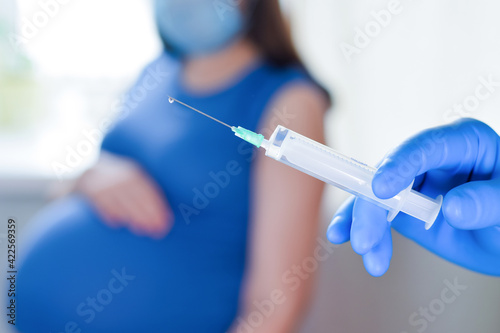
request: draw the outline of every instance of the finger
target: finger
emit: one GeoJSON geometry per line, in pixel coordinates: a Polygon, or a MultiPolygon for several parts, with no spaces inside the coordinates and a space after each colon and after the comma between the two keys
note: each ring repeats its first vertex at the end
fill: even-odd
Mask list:
{"type": "Polygon", "coordinates": [[[149,225],[154,229],[158,231],[166,229],[169,225],[168,221],[169,211],[165,200],[156,188],[150,184],[144,183],[137,187],[133,194],[137,204],[141,210],[143,218],[142,222],[149,225]]]}
{"type": "Polygon", "coordinates": [[[410,185],[414,178],[432,169],[446,169],[462,167],[468,167],[472,170],[476,161],[477,156],[483,156],[496,154],[496,149],[490,149],[495,146],[493,130],[483,123],[472,119],[465,119],[450,125],[427,130],[411,138],[398,147],[387,156],[381,164],[373,178],[372,187],[375,194],[383,200],[394,196],[410,185]]]}
{"type": "Polygon", "coordinates": [[[97,210],[99,215],[105,224],[113,228],[117,228],[126,224],[126,223],[122,215],[123,215],[121,209],[112,196],[102,195],[92,201],[97,210]]]}
{"type": "Polygon", "coordinates": [[[120,192],[113,195],[116,205],[120,211],[122,218],[126,220],[129,229],[136,234],[158,237],[163,237],[167,230],[166,223],[162,220],[158,208],[157,210],[154,204],[160,200],[156,198],[152,188],[148,186],[148,182],[144,177],[136,176],[133,181],[129,182],[126,186],[119,189],[120,192]]]}
{"type": "Polygon", "coordinates": [[[383,236],[380,242],[370,251],[363,256],[363,261],[365,268],[370,275],[377,277],[381,276],[386,273],[389,267],[392,256],[392,241],[391,228],[387,227],[383,236]]]}
{"type": "Polygon", "coordinates": [[[142,210],[140,206],[135,198],[133,194],[127,191],[125,191],[119,194],[116,194],[115,200],[119,203],[121,209],[124,217],[130,222],[140,225],[144,226],[148,225],[144,221],[144,215],[142,210]]]}
{"type": "Polygon", "coordinates": [[[140,236],[144,236],[149,237],[154,233],[146,228],[142,225],[137,223],[129,223],[127,226],[128,230],[134,234],[140,236]]]}
{"type": "Polygon", "coordinates": [[[96,208],[99,216],[106,225],[113,228],[118,228],[120,225],[119,219],[117,218],[115,214],[113,214],[112,209],[109,208],[107,203],[97,202],[93,204],[96,208]]]}
{"type": "Polygon", "coordinates": [[[92,205],[92,206],[97,214],[104,222],[109,223],[116,223],[116,219],[110,214],[109,205],[107,198],[102,198],[102,199],[97,196],[98,197],[93,197],[89,198],[92,205]]]}
{"type": "Polygon", "coordinates": [[[351,197],[344,202],[337,211],[332,220],[327,230],[327,237],[330,242],[334,244],[341,244],[350,240],[350,232],[352,220],[352,213],[355,197],[351,197]]]}
{"type": "MultiPolygon", "coordinates": [[[[172,225],[172,218],[166,208],[162,208],[165,210],[162,213],[161,208],[156,208],[152,202],[156,199],[151,198],[151,194],[146,194],[142,196],[138,195],[134,192],[136,203],[140,207],[141,211],[141,221],[137,222],[136,223],[144,228],[147,232],[148,236],[156,239],[160,239],[166,236],[171,229],[172,225]]],[[[161,205],[165,205],[162,202],[161,205]]]]}
{"type": "Polygon", "coordinates": [[[115,195],[114,199],[116,203],[115,209],[118,209],[122,219],[125,221],[127,228],[136,234],[141,236],[150,234],[152,231],[148,225],[143,223],[141,213],[135,201],[129,194],[125,193],[121,193],[120,195],[115,195]]]}
{"type": "Polygon", "coordinates": [[[153,183],[145,178],[135,183],[128,192],[130,199],[134,201],[134,208],[136,211],[135,229],[143,228],[141,229],[149,236],[156,239],[160,239],[166,236],[172,227],[172,222],[171,212],[165,200],[153,183]]]}
{"type": "Polygon", "coordinates": [[[456,228],[469,230],[486,228],[493,226],[500,226],[500,179],[486,181],[477,181],[464,184],[453,189],[447,193],[444,199],[442,208],[445,219],[452,226],[456,228]]]}
{"type": "Polygon", "coordinates": [[[500,227],[495,226],[495,227],[486,228],[475,230],[474,233],[475,238],[480,245],[487,251],[495,255],[500,255],[500,227]]]}
{"type": "Polygon", "coordinates": [[[357,198],[355,201],[353,209],[353,218],[350,237],[353,250],[357,253],[361,255],[367,254],[369,252],[380,243],[388,227],[390,226],[387,220],[387,211],[370,202],[357,198]]]}

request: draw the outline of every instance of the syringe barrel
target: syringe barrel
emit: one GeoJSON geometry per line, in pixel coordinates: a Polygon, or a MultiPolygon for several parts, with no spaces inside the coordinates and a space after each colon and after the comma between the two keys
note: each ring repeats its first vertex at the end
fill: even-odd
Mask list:
{"type": "Polygon", "coordinates": [[[265,146],[266,150],[266,156],[270,157],[327,183],[333,185],[373,203],[389,211],[388,220],[391,221],[399,211],[404,210],[406,198],[410,195],[413,199],[415,192],[419,197],[407,204],[411,215],[418,218],[425,218],[426,227],[430,227],[439,213],[440,203],[417,192],[411,191],[411,185],[393,198],[387,199],[381,199],[375,196],[372,190],[371,185],[376,169],[347,156],[343,155],[328,147],[297,133],[282,126],[278,126],[265,146]],[[419,206],[430,209],[431,213],[415,214],[419,206]],[[434,216],[438,203],[437,212],[434,216]]]}

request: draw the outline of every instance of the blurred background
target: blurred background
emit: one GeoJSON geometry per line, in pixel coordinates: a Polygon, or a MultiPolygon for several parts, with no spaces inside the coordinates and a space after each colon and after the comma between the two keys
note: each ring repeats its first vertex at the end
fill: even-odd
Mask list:
{"type": "MultiPolygon", "coordinates": [[[[500,133],[500,84],[485,86],[486,81],[500,82],[500,3],[484,0],[467,1],[395,0],[283,0],[299,51],[312,73],[335,95],[335,105],[325,122],[329,145],[340,151],[373,165],[399,142],[425,128],[447,123],[461,117],[473,117],[484,121],[500,133]],[[487,98],[477,98],[476,89],[481,85],[490,92],[487,98]]],[[[0,0],[0,220],[15,217],[20,228],[50,199],[54,188],[66,186],[97,159],[99,135],[89,136],[105,122],[112,120],[123,99],[123,94],[146,64],[158,55],[161,49],[148,0],[85,0],[61,1],[57,7],[47,8],[44,1],[28,0],[0,0]]],[[[303,327],[302,332],[476,332],[491,333],[500,331],[500,280],[467,271],[438,258],[394,233],[394,254],[390,271],[381,278],[373,278],[364,271],[361,258],[354,254],[349,244],[338,247],[320,267],[315,296],[303,327]],[[468,288],[423,328],[409,322],[412,314],[440,299],[446,281],[457,281],[468,288]]],[[[321,238],[338,205],[348,196],[329,187],[324,198],[321,238]]],[[[0,256],[5,259],[5,226],[0,231],[0,256]]],[[[5,323],[1,320],[0,332],[8,332],[5,323]]]]}

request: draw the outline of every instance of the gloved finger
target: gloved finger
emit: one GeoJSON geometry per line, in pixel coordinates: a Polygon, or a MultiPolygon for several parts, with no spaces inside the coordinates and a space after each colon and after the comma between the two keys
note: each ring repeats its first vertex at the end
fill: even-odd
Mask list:
{"type": "Polygon", "coordinates": [[[500,226],[500,179],[494,179],[496,180],[468,182],[449,191],[446,195],[443,202],[443,213],[446,220],[450,225],[456,228],[469,230],[486,228],[493,226],[500,226]]]}
{"type": "Polygon", "coordinates": [[[471,171],[476,162],[477,156],[482,156],[483,151],[487,154],[496,154],[495,141],[497,137],[494,131],[485,124],[473,119],[463,119],[450,126],[450,125],[429,129],[411,138],[392,151],[384,160],[374,176],[372,184],[373,191],[378,197],[386,199],[394,196],[411,184],[415,177],[433,169],[449,169],[456,167],[470,166],[471,171]]]}
{"type": "Polygon", "coordinates": [[[392,241],[391,228],[388,226],[385,230],[383,237],[379,243],[369,252],[363,255],[363,261],[365,268],[369,274],[375,277],[378,277],[386,273],[389,267],[392,256],[392,241]]]}
{"type": "Polygon", "coordinates": [[[424,176],[426,175],[419,175],[415,178],[413,186],[414,189],[419,189],[424,181],[426,177],[424,176]]]}
{"type": "Polygon", "coordinates": [[[350,237],[353,250],[357,253],[361,255],[367,254],[369,252],[379,244],[389,226],[389,222],[387,220],[387,211],[379,207],[372,203],[359,198],[356,198],[353,208],[353,218],[350,237]]]}
{"type": "Polygon", "coordinates": [[[352,219],[352,213],[355,197],[351,197],[344,202],[337,211],[334,216],[327,230],[327,237],[330,242],[334,244],[341,244],[350,240],[350,234],[352,219]]]}
{"type": "Polygon", "coordinates": [[[495,227],[486,228],[480,229],[474,231],[474,236],[476,240],[481,246],[485,250],[495,255],[500,255],[500,241],[499,243],[500,235],[500,227],[495,226],[495,227]]]}

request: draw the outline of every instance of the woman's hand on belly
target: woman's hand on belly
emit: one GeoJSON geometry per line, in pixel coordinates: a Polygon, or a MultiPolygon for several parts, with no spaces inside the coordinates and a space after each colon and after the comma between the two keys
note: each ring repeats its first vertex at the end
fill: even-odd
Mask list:
{"type": "Polygon", "coordinates": [[[97,164],[82,175],[76,183],[75,190],[87,196],[93,204],[103,221],[111,227],[126,227],[136,234],[156,238],[163,238],[171,228],[173,220],[173,216],[166,200],[160,189],[153,179],[148,176],[136,162],[130,159],[103,152],[97,164]]]}

